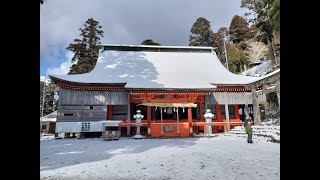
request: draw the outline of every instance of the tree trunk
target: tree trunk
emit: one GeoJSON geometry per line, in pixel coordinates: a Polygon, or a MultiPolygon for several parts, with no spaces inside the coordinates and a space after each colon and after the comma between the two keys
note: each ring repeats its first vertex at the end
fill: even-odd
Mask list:
{"type": "Polygon", "coordinates": [[[251,87],[252,93],[252,99],[253,109],[254,121],[254,125],[261,125],[261,119],[259,106],[258,97],[256,93],[256,90],[254,86],[252,89],[251,87]]]}
{"type": "Polygon", "coordinates": [[[272,42],[272,40],[268,34],[267,36],[267,40],[269,52],[270,57],[272,66],[272,68],[273,70],[273,66],[277,65],[276,64],[274,53],[272,42]]]}
{"type": "Polygon", "coordinates": [[[279,108],[280,110],[280,80],[278,80],[276,85],[277,95],[278,102],[279,108]]]}
{"type": "MultiPolygon", "coordinates": [[[[266,115],[268,105],[267,98],[267,85],[265,84],[264,83],[262,92],[263,94],[262,93],[263,98],[264,112],[266,115]]],[[[265,117],[267,116],[263,116],[267,119],[264,119],[264,120],[268,119],[265,117]]]]}

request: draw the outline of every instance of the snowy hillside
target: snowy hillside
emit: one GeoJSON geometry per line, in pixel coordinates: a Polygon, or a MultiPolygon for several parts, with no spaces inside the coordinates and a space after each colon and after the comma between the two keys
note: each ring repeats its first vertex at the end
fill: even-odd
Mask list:
{"type": "Polygon", "coordinates": [[[258,77],[265,75],[271,72],[271,61],[265,61],[263,62],[259,65],[253,67],[241,73],[242,75],[258,77]]]}

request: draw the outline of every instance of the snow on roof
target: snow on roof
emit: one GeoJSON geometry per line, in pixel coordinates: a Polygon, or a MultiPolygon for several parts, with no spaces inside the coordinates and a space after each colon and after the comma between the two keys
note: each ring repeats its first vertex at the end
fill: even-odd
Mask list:
{"type": "MultiPolygon", "coordinates": [[[[42,120],[42,122],[56,122],[56,118],[49,118],[43,117],[42,120]]],[[[40,120],[41,122],[41,118],[40,116],[40,120]]]]}
{"type": "MultiPolygon", "coordinates": [[[[51,77],[65,81],[80,83],[101,83],[105,84],[112,83],[127,83],[125,87],[128,88],[179,88],[190,89],[211,88],[215,88],[215,84],[247,84],[258,80],[261,78],[233,74],[222,65],[216,54],[212,51],[207,52],[212,47],[168,46],[130,46],[130,48],[126,50],[106,50],[100,52],[95,68],[89,73],[74,75],[49,75],[51,77]],[[162,48],[177,48],[173,51],[165,52],[144,51],[140,51],[135,47],[162,48]],[[179,52],[178,48],[191,49],[196,48],[206,50],[206,52],[179,52]]],[[[129,47],[128,45],[124,46],[108,45],[109,48],[118,47],[129,47]]]]}
{"type": "Polygon", "coordinates": [[[43,117],[52,118],[56,118],[57,116],[57,111],[55,111],[51,113],[43,117]]]}
{"type": "Polygon", "coordinates": [[[119,44],[105,44],[101,46],[108,47],[133,47],[131,48],[140,47],[152,48],[161,49],[170,48],[174,49],[172,48],[188,49],[203,49],[210,50],[208,49],[212,50],[217,48],[211,47],[195,46],[165,46],[149,45],[135,45],[119,44]]]}
{"type": "MultiPolygon", "coordinates": [[[[57,112],[58,111],[55,111],[45,116],[43,116],[42,121],[45,122],[56,122],[57,112]]],[[[40,120],[41,122],[41,118],[40,116],[40,120]]]]}

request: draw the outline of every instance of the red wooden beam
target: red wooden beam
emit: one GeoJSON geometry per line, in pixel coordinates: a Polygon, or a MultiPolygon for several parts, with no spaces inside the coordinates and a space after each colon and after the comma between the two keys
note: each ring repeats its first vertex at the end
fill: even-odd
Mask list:
{"type": "Polygon", "coordinates": [[[222,120],[221,108],[220,104],[216,104],[215,108],[216,106],[216,114],[217,118],[215,119],[220,120],[222,120]]]}
{"type": "Polygon", "coordinates": [[[108,120],[112,120],[112,105],[108,105],[107,108],[107,118],[108,120]]]}
{"type": "Polygon", "coordinates": [[[237,104],[235,104],[234,107],[235,115],[235,119],[240,119],[239,110],[239,108],[237,104]]]}
{"type": "Polygon", "coordinates": [[[191,107],[188,107],[188,119],[189,127],[192,127],[192,111],[191,107]]]}

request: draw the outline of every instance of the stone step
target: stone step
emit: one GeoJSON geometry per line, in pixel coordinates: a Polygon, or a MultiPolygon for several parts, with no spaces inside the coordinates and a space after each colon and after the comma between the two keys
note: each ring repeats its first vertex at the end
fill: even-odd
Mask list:
{"type": "MultiPolygon", "coordinates": [[[[253,131],[259,132],[257,131],[262,132],[280,132],[280,130],[272,129],[273,130],[267,129],[253,129],[253,131]]],[[[232,129],[229,131],[245,131],[244,127],[243,129],[232,129]]]]}

